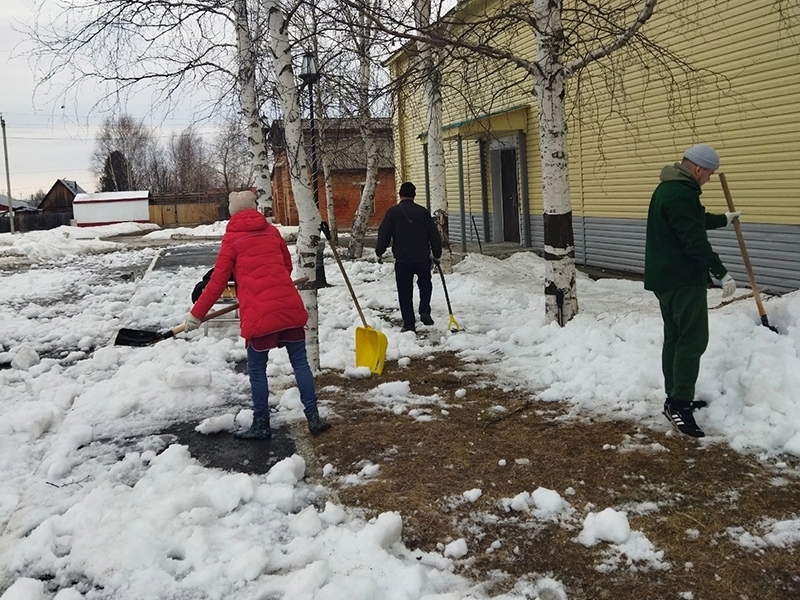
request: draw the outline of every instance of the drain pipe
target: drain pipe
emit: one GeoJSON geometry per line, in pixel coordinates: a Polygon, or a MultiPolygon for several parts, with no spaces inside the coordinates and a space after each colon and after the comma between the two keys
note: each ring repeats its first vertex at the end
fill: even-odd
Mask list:
{"type": "Polygon", "coordinates": [[[459,186],[460,226],[461,224],[461,245],[462,253],[466,254],[467,250],[466,231],[465,193],[464,184],[463,153],[463,146],[462,142],[463,138],[460,134],[457,139],[458,172],[459,186]]]}

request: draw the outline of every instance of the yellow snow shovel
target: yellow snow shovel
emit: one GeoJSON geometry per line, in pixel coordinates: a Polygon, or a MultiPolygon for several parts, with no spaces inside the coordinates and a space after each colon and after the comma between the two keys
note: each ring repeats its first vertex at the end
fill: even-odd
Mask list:
{"type": "Polygon", "coordinates": [[[355,334],[355,360],[356,366],[364,366],[369,368],[371,372],[380,375],[383,370],[388,340],[385,334],[374,329],[368,325],[365,318],[339,256],[336,246],[332,242],[328,224],[324,221],[320,224],[320,229],[327,239],[361,319],[364,327],[357,327],[355,334]]]}

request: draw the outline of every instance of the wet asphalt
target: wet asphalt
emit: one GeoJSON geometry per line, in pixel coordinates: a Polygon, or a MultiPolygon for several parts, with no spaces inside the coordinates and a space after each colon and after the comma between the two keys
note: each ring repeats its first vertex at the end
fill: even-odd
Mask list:
{"type": "MultiPolygon", "coordinates": [[[[187,446],[191,455],[206,467],[253,474],[265,474],[277,462],[295,453],[297,449],[292,433],[286,428],[277,428],[273,425],[271,439],[264,441],[236,439],[230,431],[207,435],[195,431],[195,427],[205,418],[216,415],[198,415],[197,419],[190,422],[172,424],[157,434],[165,437],[172,442],[187,446]]],[[[156,260],[153,270],[177,270],[182,267],[212,267],[219,249],[219,242],[197,244],[187,244],[165,249],[156,260]]],[[[246,361],[239,361],[230,367],[241,373],[246,373],[246,361]]]]}

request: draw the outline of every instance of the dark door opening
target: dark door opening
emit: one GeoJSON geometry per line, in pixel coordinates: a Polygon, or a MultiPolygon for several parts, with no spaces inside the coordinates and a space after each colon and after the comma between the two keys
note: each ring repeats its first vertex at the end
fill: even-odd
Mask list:
{"type": "Polygon", "coordinates": [[[501,187],[502,200],[503,233],[504,241],[520,243],[519,210],[519,204],[516,149],[503,149],[500,153],[501,187]]]}

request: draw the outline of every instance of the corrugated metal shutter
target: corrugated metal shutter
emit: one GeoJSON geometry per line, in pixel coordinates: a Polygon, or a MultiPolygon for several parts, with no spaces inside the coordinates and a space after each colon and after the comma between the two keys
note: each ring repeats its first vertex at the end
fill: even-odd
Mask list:
{"type": "MultiPolygon", "coordinates": [[[[576,259],[580,265],[639,273],[643,273],[646,230],[646,219],[615,219],[587,218],[582,221],[576,220],[576,240],[585,238],[585,246],[576,259]]],[[[800,288],[800,264],[797,259],[800,254],[800,226],[750,224],[744,223],[742,227],[743,235],[759,286],[771,292],[780,293],[800,288]]],[[[733,227],[709,231],[709,240],[727,268],[740,286],[749,288],[749,282],[733,227]]]]}

